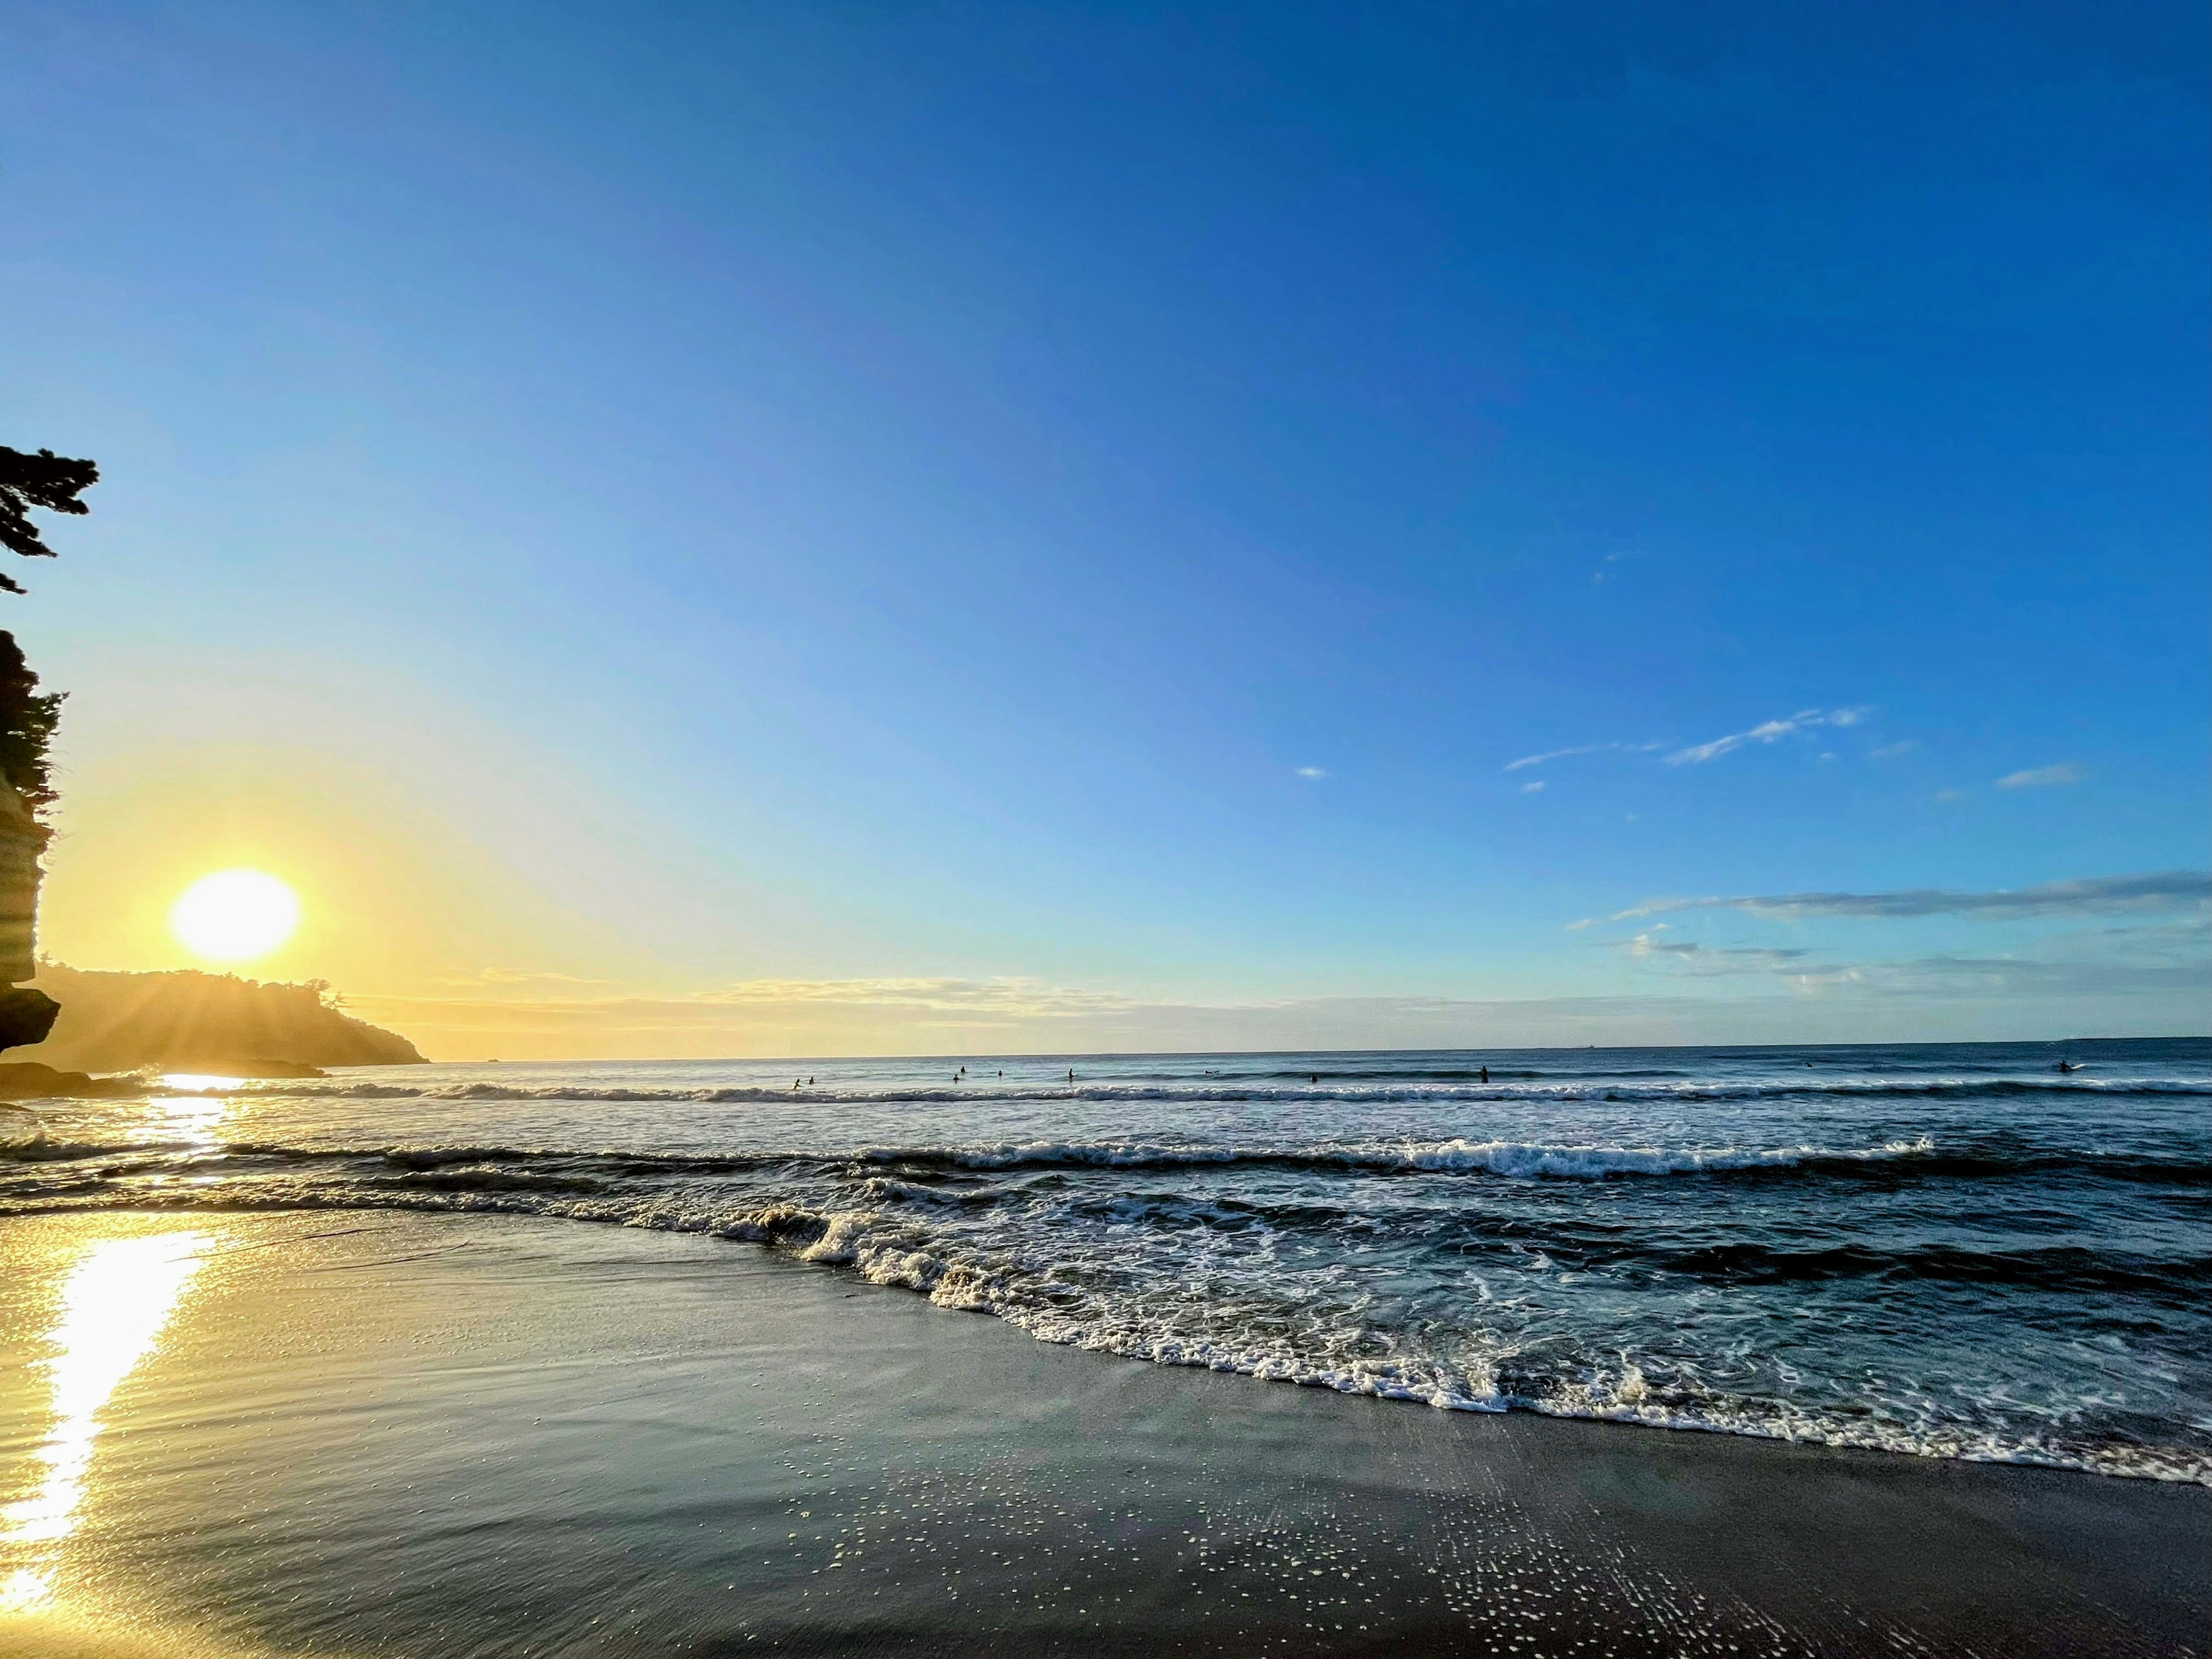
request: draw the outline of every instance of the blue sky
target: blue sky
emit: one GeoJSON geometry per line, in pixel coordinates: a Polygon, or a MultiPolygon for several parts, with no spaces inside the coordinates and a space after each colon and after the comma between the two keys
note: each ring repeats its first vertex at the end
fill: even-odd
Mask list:
{"type": "Polygon", "coordinates": [[[710,6],[94,6],[14,9],[0,113],[1,441],[96,456],[107,477],[7,620],[70,702],[47,948],[85,967],[182,961],[152,919],[195,862],[260,861],[302,885],[312,922],[274,971],[326,974],[458,1052],[658,1042],[651,1009],[739,1008],[702,1041],[715,1048],[1108,1045],[1922,1036],[2203,1030],[2212,973],[2203,881],[2109,884],[2208,864],[2208,44],[2202,8],[710,6]],[[1675,902],[1858,895],[1859,907],[1675,902]]]}

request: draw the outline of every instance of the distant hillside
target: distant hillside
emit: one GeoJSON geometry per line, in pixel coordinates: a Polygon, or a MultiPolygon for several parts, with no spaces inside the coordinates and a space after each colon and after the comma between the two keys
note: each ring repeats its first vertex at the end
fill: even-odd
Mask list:
{"type": "Polygon", "coordinates": [[[346,1015],[330,1003],[325,985],[267,983],[189,970],[155,973],[86,971],[44,962],[32,983],[60,1003],[59,1015],[46,1041],[6,1052],[7,1061],[38,1061],[61,1070],[118,1072],[158,1065],[170,1069],[246,1073],[258,1062],[269,1067],[425,1063],[408,1040],[346,1015]]]}

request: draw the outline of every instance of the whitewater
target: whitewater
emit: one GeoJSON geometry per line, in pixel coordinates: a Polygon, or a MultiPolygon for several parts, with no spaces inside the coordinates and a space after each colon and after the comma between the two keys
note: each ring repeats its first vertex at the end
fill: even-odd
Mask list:
{"type": "Polygon", "coordinates": [[[2056,1044],[507,1064],[364,1068],[299,1082],[150,1075],[137,1097],[0,1107],[0,1217],[82,1210],[461,1210],[704,1233],[1004,1320],[1052,1343],[1460,1409],[1540,1413],[2212,1485],[2212,1042],[2172,1040],[2056,1044]]]}

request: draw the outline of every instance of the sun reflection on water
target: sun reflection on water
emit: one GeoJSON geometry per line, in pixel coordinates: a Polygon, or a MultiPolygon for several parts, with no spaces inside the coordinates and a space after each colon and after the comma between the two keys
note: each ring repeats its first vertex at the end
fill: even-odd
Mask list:
{"type": "Polygon", "coordinates": [[[155,1097],[148,1102],[148,1115],[137,1130],[149,1140],[182,1145],[198,1150],[212,1151],[222,1143],[221,1130],[235,1109],[235,1097],[218,1091],[235,1085],[232,1079],[191,1074],[171,1074],[161,1080],[169,1086],[209,1091],[155,1097]]]}
{"type": "Polygon", "coordinates": [[[234,1090],[241,1085],[244,1079],[228,1075],[189,1073],[168,1073],[161,1075],[160,1081],[167,1088],[202,1093],[234,1090]]]}
{"type": "Polygon", "coordinates": [[[44,1468],[33,1495],[0,1509],[0,1547],[18,1563],[0,1584],[0,1610],[34,1608],[52,1598],[64,1542],[76,1528],[103,1410],[118,1387],[154,1346],[201,1264],[205,1234],[186,1231],[104,1241],[92,1246],[74,1268],[61,1294],[59,1318],[46,1335],[54,1354],[45,1364],[52,1394],[52,1426],[32,1461],[44,1468]]]}

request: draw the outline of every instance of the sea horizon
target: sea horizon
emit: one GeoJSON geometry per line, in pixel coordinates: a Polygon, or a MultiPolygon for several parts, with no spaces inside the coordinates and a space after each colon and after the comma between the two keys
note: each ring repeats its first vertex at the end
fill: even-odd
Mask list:
{"type": "MultiPolygon", "coordinates": [[[[785,1053],[774,1054],[628,1055],[595,1054],[543,1057],[428,1060],[420,1063],[451,1066],[488,1064],[568,1066],[632,1064],[781,1064],[834,1060],[890,1061],[985,1059],[1024,1060],[1246,1058],[1271,1054],[1382,1055],[1412,1054],[1477,1054],[1627,1050],[1662,1052],[1673,1049],[1798,1053],[1904,1047],[1936,1048],[2019,1048],[2077,1043],[2212,1042],[2212,1032],[2009,1038],[1911,1039],[1723,1043],[1449,1044],[1413,1044],[1374,1047],[1172,1048],[1076,1048],[968,1049],[785,1053]]],[[[331,1069],[375,1069],[374,1065],[342,1066],[333,1063],[331,1069]]]]}

